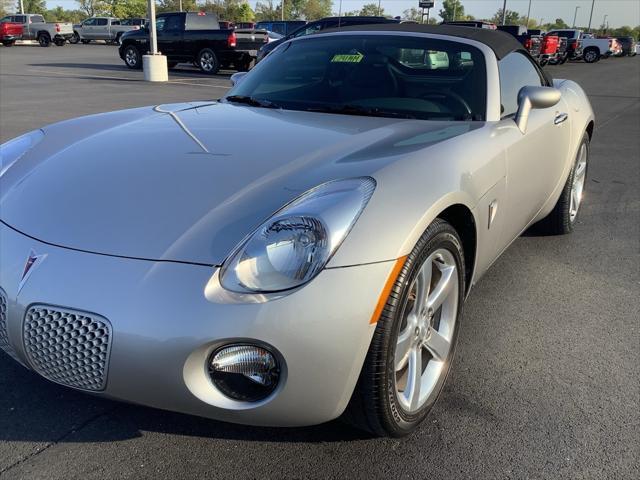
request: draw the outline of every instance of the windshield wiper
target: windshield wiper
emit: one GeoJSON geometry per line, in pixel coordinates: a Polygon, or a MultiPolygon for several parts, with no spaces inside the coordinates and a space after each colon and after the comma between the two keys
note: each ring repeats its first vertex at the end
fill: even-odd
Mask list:
{"type": "Polygon", "coordinates": [[[355,115],[381,117],[387,117],[409,119],[416,119],[416,116],[408,113],[404,113],[387,110],[376,107],[366,107],[355,105],[345,104],[347,105],[330,105],[306,108],[305,111],[315,112],[330,113],[350,115],[355,115]]]}
{"type": "Polygon", "coordinates": [[[268,100],[262,100],[251,96],[241,95],[232,95],[224,98],[224,100],[228,102],[244,104],[257,107],[266,108],[282,108],[281,106],[275,103],[268,100]]]}

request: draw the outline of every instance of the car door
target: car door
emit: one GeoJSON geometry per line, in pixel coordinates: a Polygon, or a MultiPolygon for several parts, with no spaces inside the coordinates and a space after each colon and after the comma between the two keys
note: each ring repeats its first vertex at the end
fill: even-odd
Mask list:
{"type": "Polygon", "coordinates": [[[92,39],[99,40],[104,40],[109,39],[109,18],[97,18],[95,24],[92,28],[92,35],[93,35],[92,39]]]}
{"type": "Polygon", "coordinates": [[[499,125],[500,136],[505,146],[507,166],[506,205],[504,205],[506,217],[503,229],[503,241],[507,244],[521,233],[535,217],[549,198],[562,178],[567,159],[570,137],[570,123],[569,110],[563,99],[553,107],[542,109],[534,109],[530,113],[525,133],[521,132],[514,120],[518,105],[518,94],[521,88],[527,86],[548,86],[547,80],[539,69],[528,56],[520,52],[513,52],[499,61],[502,118],[499,125]]]}
{"type": "Polygon", "coordinates": [[[162,16],[163,21],[156,24],[158,40],[158,49],[166,56],[175,58],[177,56],[181,56],[183,35],[185,27],[184,22],[184,16],[180,14],[162,16]]]}
{"type": "Polygon", "coordinates": [[[12,20],[13,22],[22,24],[23,28],[23,39],[34,39],[34,37],[31,31],[27,16],[25,15],[15,15],[12,20]]]}
{"type": "Polygon", "coordinates": [[[82,39],[90,40],[94,39],[93,34],[94,36],[93,28],[94,30],[97,18],[90,18],[82,22],[82,26],[80,32],[82,39]]]}

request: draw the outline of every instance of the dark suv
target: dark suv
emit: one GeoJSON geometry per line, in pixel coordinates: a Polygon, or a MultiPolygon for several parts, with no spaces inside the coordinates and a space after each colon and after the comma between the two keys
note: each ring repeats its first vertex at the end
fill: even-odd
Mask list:
{"type": "Polygon", "coordinates": [[[278,46],[284,42],[291,39],[311,34],[326,29],[343,27],[348,26],[372,24],[391,23],[399,23],[399,21],[394,19],[389,19],[384,17],[368,16],[347,16],[345,17],[328,17],[316,21],[310,22],[295,30],[281,39],[266,44],[258,51],[256,63],[260,61],[278,46]]]}

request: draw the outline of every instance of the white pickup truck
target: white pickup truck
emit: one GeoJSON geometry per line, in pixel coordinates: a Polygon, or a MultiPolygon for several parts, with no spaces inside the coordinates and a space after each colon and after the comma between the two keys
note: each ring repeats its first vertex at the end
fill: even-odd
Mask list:
{"type": "Polygon", "coordinates": [[[84,44],[90,43],[93,40],[103,40],[109,43],[119,44],[121,35],[126,32],[140,29],[141,25],[124,24],[126,22],[114,17],[92,17],[79,24],[73,26],[73,37],[70,43],[78,43],[79,40],[84,44]]]}
{"type": "Polygon", "coordinates": [[[58,46],[63,46],[65,42],[73,37],[73,25],[68,22],[57,22],[47,23],[42,15],[36,14],[14,14],[3,17],[0,22],[7,21],[22,24],[23,28],[22,40],[37,40],[41,47],[49,47],[52,42],[58,46]]]}
{"type": "Polygon", "coordinates": [[[593,63],[598,61],[602,58],[606,58],[618,52],[618,43],[615,39],[609,38],[595,38],[589,34],[583,34],[582,38],[583,56],[584,61],[588,63],[593,63]]]}

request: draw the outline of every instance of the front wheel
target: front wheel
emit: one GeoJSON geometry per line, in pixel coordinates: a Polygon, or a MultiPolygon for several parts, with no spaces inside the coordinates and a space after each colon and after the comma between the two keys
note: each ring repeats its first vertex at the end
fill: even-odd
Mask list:
{"type": "Polygon", "coordinates": [[[80,42],[80,37],[78,33],[76,32],[74,32],[72,37],[69,39],[69,43],[72,44],[76,44],[80,42]]]}
{"type": "Polygon", "coordinates": [[[54,41],[55,45],[61,47],[59,46],[64,46],[66,42],[66,40],[62,39],[57,39],[55,40],[54,41]]]}
{"type": "Polygon", "coordinates": [[[208,48],[205,48],[200,51],[197,58],[199,68],[205,73],[210,74],[214,74],[218,72],[220,65],[216,55],[214,51],[208,48]]]}
{"type": "Polygon", "coordinates": [[[345,420],[376,435],[399,437],[409,434],[423,421],[435,403],[444,386],[453,358],[462,315],[465,286],[465,270],[462,243],[457,231],[443,219],[436,219],[426,230],[406,260],[390,292],[378,321],[358,382],[344,416],[345,420]]]}
{"type": "Polygon", "coordinates": [[[124,61],[127,67],[131,69],[138,69],[142,68],[142,57],[138,49],[134,45],[130,45],[125,48],[124,53],[124,61]]]}
{"type": "Polygon", "coordinates": [[[43,34],[38,35],[37,40],[40,46],[43,47],[49,47],[51,43],[51,39],[49,35],[45,33],[41,33],[43,34]]]}
{"type": "Polygon", "coordinates": [[[11,47],[15,44],[15,40],[10,40],[12,41],[6,40],[8,41],[2,41],[3,46],[7,47],[11,47]]]}

